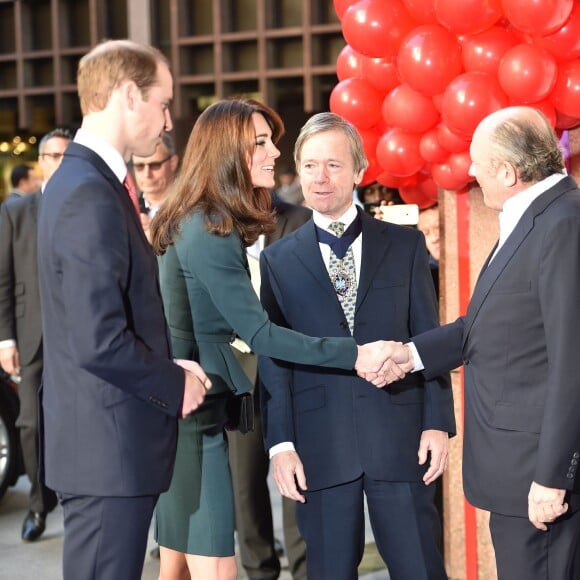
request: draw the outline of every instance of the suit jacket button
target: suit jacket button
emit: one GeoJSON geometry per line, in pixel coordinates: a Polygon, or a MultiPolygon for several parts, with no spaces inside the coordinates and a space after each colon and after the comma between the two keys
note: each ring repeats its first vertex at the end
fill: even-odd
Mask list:
{"type": "Polygon", "coordinates": [[[566,476],[568,479],[572,479],[574,478],[574,474],[569,472],[569,474],[568,472],[566,476]]]}
{"type": "Polygon", "coordinates": [[[578,464],[578,460],[576,459],[572,459],[571,461],[571,465],[576,465],[578,464]]]}
{"type": "Polygon", "coordinates": [[[464,358],[463,363],[465,366],[469,365],[470,362],[469,359],[465,359],[464,358]]]}
{"type": "Polygon", "coordinates": [[[580,452],[574,452],[573,457],[575,459],[580,459],[580,452]]]}
{"type": "Polygon", "coordinates": [[[348,327],[348,324],[344,321],[340,323],[340,327],[344,329],[348,327]]]}

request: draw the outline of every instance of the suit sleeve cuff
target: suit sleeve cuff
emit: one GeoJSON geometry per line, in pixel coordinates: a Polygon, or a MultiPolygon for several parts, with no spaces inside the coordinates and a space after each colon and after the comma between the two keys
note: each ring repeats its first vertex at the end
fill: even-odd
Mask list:
{"type": "Polygon", "coordinates": [[[414,366],[412,372],[416,372],[424,370],[424,366],[422,360],[414,343],[413,342],[409,342],[405,345],[410,349],[413,356],[414,366]]]}
{"type": "Polygon", "coordinates": [[[294,451],[295,449],[293,442],[282,442],[271,447],[269,451],[269,455],[270,459],[275,455],[281,452],[288,451],[294,451]]]}

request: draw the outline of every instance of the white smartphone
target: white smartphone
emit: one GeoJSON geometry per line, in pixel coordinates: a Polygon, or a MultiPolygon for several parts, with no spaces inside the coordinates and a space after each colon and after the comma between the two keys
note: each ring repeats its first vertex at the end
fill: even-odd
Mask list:
{"type": "Polygon", "coordinates": [[[392,205],[380,206],[383,221],[385,221],[401,225],[406,225],[415,226],[418,224],[419,212],[419,208],[417,204],[396,204],[392,205]]]}

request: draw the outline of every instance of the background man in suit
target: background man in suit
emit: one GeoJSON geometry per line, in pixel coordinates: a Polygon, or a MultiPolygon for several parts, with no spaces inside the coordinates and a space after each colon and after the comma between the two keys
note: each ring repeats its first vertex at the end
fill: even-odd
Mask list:
{"type": "MultiPolygon", "coordinates": [[[[280,560],[276,551],[270,495],[267,480],[270,462],[264,449],[259,392],[257,387],[254,391],[255,422],[253,431],[243,435],[236,430],[228,432],[230,466],[231,466],[236,516],[236,528],[242,564],[250,579],[275,580],[280,574],[280,560]]],[[[307,208],[282,201],[274,193],[272,206],[276,213],[276,230],[268,236],[261,235],[255,244],[247,249],[252,281],[259,295],[259,270],[258,259],[262,249],[295,230],[310,219],[312,212],[307,208]]],[[[294,580],[306,580],[306,547],[297,527],[295,515],[295,501],[282,497],[284,540],[290,571],[294,580]]],[[[243,342],[234,353],[253,384],[258,385],[257,357],[243,342]]],[[[233,347],[238,346],[237,340],[233,347]]]]}
{"type": "Polygon", "coordinates": [[[13,189],[7,199],[10,199],[22,197],[38,191],[40,187],[41,183],[33,167],[25,164],[20,164],[13,167],[11,171],[10,178],[11,185],[13,189]]]}
{"type": "MultiPolygon", "coordinates": [[[[418,374],[397,384],[395,389],[379,389],[351,372],[315,368],[260,358],[265,441],[272,459],[273,477],[282,495],[297,501],[297,520],[307,546],[308,576],[316,579],[350,580],[356,577],[364,546],[364,498],[366,494],[376,544],[394,578],[439,579],[447,578],[438,546],[440,526],[433,498],[434,486],[428,485],[441,475],[447,462],[448,436],[455,431],[451,391],[448,376],[424,382],[418,374]]],[[[295,146],[295,158],[307,206],[314,208],[313,221],[261,252],[262,301],[272,320],[309,335],[354,336],[358,343],[378,340],[392,333],[400,340],[437,325],[437,305],[423,236],[416,230],[375,220],[353,205],[352,188],[361,181],[367,162],[357,129],[337,115],[324,113],[312,117],[302,129],[295,146]],[[340,238],[330,234],[338,221],[347,229],[340,238]]]]}
{"type": "Polygon", "coordinates": [[[580,493],[578,470],[580,459],[580,423],[577,410],[580,405],[577,336],[580,319],[580,193],[574,180],[567,176],[556,136],[545,117],[537,110],[526,106],[502,109],[483,120],[475,131],[470,150],[472,160],[471,173],[480,184],[486,206],[500,211],[500,237],[479,277],[465,318],[413,338],[413,345],[396,354],[402,363],[412,350],[411,366],[430,375],[465,364],[465,434],[463,464],[463,480],[466,497],[474,505],[491,512],[490,527],[500,579],[569,580],[580,578],[580,493]]]}
{"type": "Polygon", "coordinates": [[[49,182],[41,202],[38,236],[40,289],[44,343],[43,384],[41,388],[42,416],[42,462],[46,484],[56,491],[64,511],[64,580],[140,579],[152,512],[159,493],[169,487],[175,455],[177,417],[192,413],[204,400],[207,378],[196,363],[173,363],[158,281],[157,262],[141,229],[135,185],[127,179],[127,163],[133,154],[152,155],[164,130],[172,129],[169,107],[172,97],[172,79],[166,60],[158,50],[123,39],[101,43],[80,60],[77,81],[83,121],[61,164],[49,182]]]}
{"type": "MultiPolygon", "coordinates": [[[[18,394],[20,405],[19,417],[17,421],[26,472],[31,483],[29,509],[23,524],[21,536],[24,541],[34,541],[45,531],[47,513],[55,507],[57,502],[55,494],[41,483],[38,476],[38,416],[37,401],[42,369],[42,340],[40,302],[38,284],[37,255],[37,216],[41,190],[31,194],[11,199],[0,208],[0,365],[8,374],[20,377],[18,394]]],[[[38,161],[43,173],[43,187],[59,165],[71,137],[67,130],[55,129],[40,139],[38,161]]]]}
{"type": "Polygon", "coordinates": [[[146,236],[149,240],[149,224],[161,206],[172,193],[179,160],[176,153],[173,139],[169,133],[165,132],[162,136],[162,140],[157,146],[153,155],[145,157],[133,155],[132,159],[137,188],[141,192],[139,197],[141,220],[146,236]]]}

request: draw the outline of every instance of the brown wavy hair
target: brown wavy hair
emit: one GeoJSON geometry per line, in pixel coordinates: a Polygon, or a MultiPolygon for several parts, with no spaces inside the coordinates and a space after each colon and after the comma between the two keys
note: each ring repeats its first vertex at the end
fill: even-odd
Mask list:
{"type": "Polygon", "coordinates": [[[154,250],[157,254],[163,254],[168,246],[179,236],[181,220],[196,211],[204,213],[207,230],[217,235],[226,236],[236,229],[245,245],[251,245],[261,233],[272,233],[274,226],[274,219],[271,207],[271,196],[268,189],[253,187],[249,164],[256,147],[256,137],[252,116],[255,112],[261,114],[271,128],[273,141],[277,142],[284,133],[284,126],[278,114],[267,106],[255,100],[237,98],[215,102],[203,112],[194,125],[187,144],[175,190],[156,215],[151,224],[151,239],[154,250]]]}

